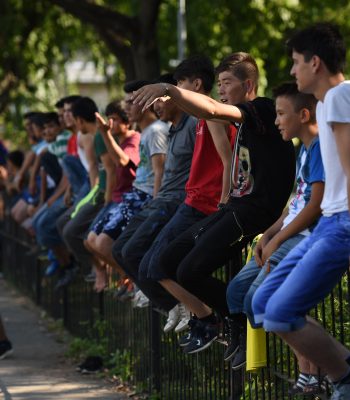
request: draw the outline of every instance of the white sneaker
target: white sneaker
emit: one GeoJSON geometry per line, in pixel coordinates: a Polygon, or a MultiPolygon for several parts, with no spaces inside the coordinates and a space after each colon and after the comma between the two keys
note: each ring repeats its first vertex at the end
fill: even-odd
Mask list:
{"type": "Polygon", "coordinates": [[[150,302],[150,301],[142,291],[140,291],[140,295],[138,296],[138,300],[136,304],[136,307],[140,308],[144,308],[149,306],[150,302]]]}
{"type": "Polygon", "coordinates": [[[185,306],[184,304],[180,303],[178,305],[180,316],[179,321],[176,327],[175,328],[175,332],[178,333],[188,328],[188,323],[191,317],[190,312],[185,306]]]}
{"type": "Polygon", "coordinates": [[[168,318],[164,327],[163,330],[166,333],[173,329],[178,323],[180,318],[180,316],[179,305],[177,305],[169,311],[168,318]]]}

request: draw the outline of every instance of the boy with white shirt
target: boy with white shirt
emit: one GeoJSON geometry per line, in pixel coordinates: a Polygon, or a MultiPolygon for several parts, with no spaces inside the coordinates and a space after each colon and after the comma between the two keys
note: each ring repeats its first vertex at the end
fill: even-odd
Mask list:
{"type": "Polygon", "coordinates": [[[349,266],[350,242],[350,217],[349,213],[350,187],[350,81],[344,81],[345,45],[337,27],[327,23],[319,23],[295,34],[287,43],[293,58],[291,74],[295,76],[298,88],[301,92],[314,94],[319,101],[316,114],[319,128],[320,145],[325,172],[325,190],[321,207],[323,215],[313,233],[292,250],[288,255],[266,279],[253,298],[253,310],[256,323],[262,323],[265,329],[277,333],[296,351],[326,372],[335,385],[332,400],[350,400],[350,367],[346,360],[349,356],[349,352],[312,319],[306,316],[307,312],[314,307],[333,289],[349,266]]]}

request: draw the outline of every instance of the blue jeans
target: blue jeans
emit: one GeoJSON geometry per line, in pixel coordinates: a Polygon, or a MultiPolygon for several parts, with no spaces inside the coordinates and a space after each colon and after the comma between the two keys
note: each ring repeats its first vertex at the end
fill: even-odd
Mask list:
{"type": "Polygon", "coordinates": [[[63,196],[60,196],[50,207],[44,206],[38,213],[34,218],[32,224],[34,229],[36,233],[36,239],[38,243],[42,246],[48,247],[52,247],[61,244],[62,240],[56,227],[56,221],[59,216],[66,210],[63,200],[63,196]]]}
{"type": "Polygon", "coordinates": [[[79,199],[80,201],[89,191],[90,187],[89,178],[87,173],[79,158],[68,154],[63,157],[62,167],[65,173],[72,188],[73,193],[75,202],[79,199]]]}
{"type": "Polygon", "coordinates": [[[257,290],[253,298],[252,305],[256,324],[263,324],[265,330],[276,332],[286,332],[301,329],[306,323],[305,317],[308,311],[314,307],[331,292],[334,287],[340,280],[343,274],[349,267],[350,243],[350,217],[348,210],[329,217],[322,216],[319,223],[310,236],[296,246],[265,280],[257,290]]]}
{"type": "MultiPolygon", "coordinates": [[[[228,305],[230,314],[242,313],[243,311],[247,316],[253,328],[256,328],[251,305],[253,296],[257,289],[265,279],[269,272],[267,272],[267,262],[262,268],[257,265],[254,256],[230,282],[226,292],[228,305]]],[[[270,257],[270,273],[274,269],[299,242],[305,238],[305,235],[298,234],[291,237],[282,244],[270,257]]]]}
{"type": "Polygon", "coordinates": [[[159,257],[162,252],[177,236],[185,231],[193,225],[206,217],[206,215],[194,208],[183,203],[178,207],[177,211],[156,237],[151,246],[145,254],[141,261],[139,269],[139,275],[140,279],[150,279],[158,281],[166,277],[159,269],[159,257]]]}

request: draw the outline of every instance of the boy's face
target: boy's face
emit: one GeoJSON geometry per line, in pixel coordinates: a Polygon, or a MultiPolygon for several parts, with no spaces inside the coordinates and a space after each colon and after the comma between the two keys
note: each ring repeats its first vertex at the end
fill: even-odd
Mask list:
{"type": "Polygon", "coordinates": [[[293,50],[292,56],[293,64],[291,69],[290,74],[295,77],[299,92],[308,93],[314,94],[315,75],[313,69],[312,57],[310,61],[306,62],[304,55],[293,50]]]}
{"type": "Polygon", "coordinates": [[[228,104],[233,105],[246,101],[246,93],[247,95],[246,85],[244,81],[243,82],[233,75],[231,71],[224,71],[220,73],[219,72],[217,84],[218,89],[218,93],[221,102],[228,104]]]}
{"type": "Polygon", "coordinates": [[[177,110],[177,106],[175,104],[171,99],[162,97],[164,98],[160,98],[154,103],[153,107],[155,112],[160,120],[166,122],[170,121],[172,122],[174,118],[174,116],[177,110]]]}
{"type": "Polygon", "coordinates": [[[72,104],[68,103],[66,103],[65,102],[64,107],[63,117],[65,125],[68,129],[74,129],[75,127],[75,120],[72,111],[72,104]]]}
{"type": "Polygon", "coordinates": [[[55,141],[57,136],[61,129],[59,125],[58,125],[53,121],[49,122],[44,124],[45,134],[45,140],[50,143],[51,142],[55,141]]]}
{"type": "Polygon", "coordinates": [[[287,141],[299,135],[302,127],[301,118],[299,113],[295,111],[294,106],[292,102],[288,97],[284,96],[280,96],[276,98],[276,118],[275,123],[279,130],[282,136],[283,140],[287,141]]]}
{"type": "Polygon", "coordinates": [[[124,122],[123,121],[117,113],[113,113],[113,114],[107,116],[108,121],[112,119],[113,123],[112,131],[112,135],[118,135],[128,130],[128,124],[124,122]]]}
{"type": "Polygon", "coordinates": [[[86,134],[89,133],[87,129],[85,121],[81,118],[80,117],[76,117],[75,119],[74,117],[75,122],[75,126],[78,132],[80,131],[82,134],[86,134]]]}
{"type": "Polygon", "coordinates": [[[133,94],[131,93],[126,93],[124,98],[125,106],[124,108],[130,122],[132,123],[136,123],[140,121],[142,117],[142,107],[137,104],[133,104],[133,99],[132,101],[133,94]]]}

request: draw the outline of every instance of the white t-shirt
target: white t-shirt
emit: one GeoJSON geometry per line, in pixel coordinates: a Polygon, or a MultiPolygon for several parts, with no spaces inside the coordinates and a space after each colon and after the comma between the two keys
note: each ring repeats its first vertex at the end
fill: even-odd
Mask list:
{"type": "Polygon", "coordinates": [[[83,134],[79,131],[78,133],[77,140],[77,152],[80,160],[86,171],[89,172],[89,164],[86,155],[85,151],[80,145],[81,138],[83,134]]]}
{"type": "Polygon", "coordinates": [[[350,81],[346,81],[327,91],[323,102],[319,101],[317,105],[316,115],[319,129],[319,133],[321,152],[325,173],[325,189],[321,207],[323,211],[323,215],[328,216],[348,210],[347,183],[345,173],[341,165],[332,128],[332,122],[346,123],[350,123],[350,81]]]}

